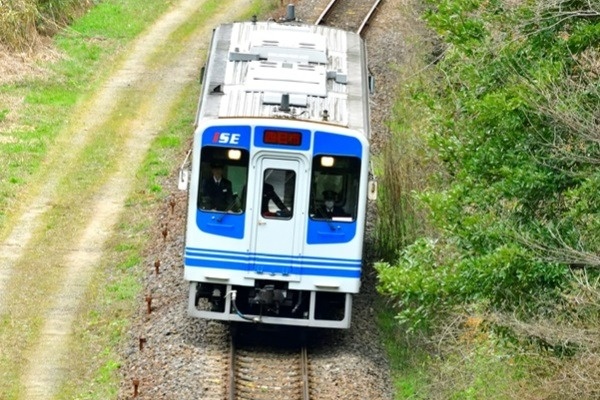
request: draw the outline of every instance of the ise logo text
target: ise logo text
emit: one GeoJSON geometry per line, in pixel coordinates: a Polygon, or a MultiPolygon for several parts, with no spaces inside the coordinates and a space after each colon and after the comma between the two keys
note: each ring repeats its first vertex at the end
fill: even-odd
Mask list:
{"type": "Polygon", "coordinates": [[[213,136],[212,141],[213,143],[226,144],[232,144],[236,145],[239,144],[241,134],[237,133],[219,132],[215,132],[213,136]]]}

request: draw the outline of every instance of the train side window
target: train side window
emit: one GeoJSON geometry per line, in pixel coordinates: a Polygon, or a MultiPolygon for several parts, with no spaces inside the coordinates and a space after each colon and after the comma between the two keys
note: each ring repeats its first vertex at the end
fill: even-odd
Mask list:
{"type": "Polygon", "coordinates": [[[325,155],[314,156],[312,168],[310,204],[309,215],[315,220],[324,220],[351,221],[355,220],[357,211],[360,173],[360,159],[356,157],[325,155]]]}
{"type": "Polygon", "coordinates": [[[240,213],[245,212],[245,205],[241,195],[243,188],[247,185],[249,155],[247,150],[212,146],[205,146],[201,151],[201,156],[197,202],[198,209],[206,211],[240,213]]]}
{"type": "Polygon", "coordinates": [[[296,174],[294,170],[272,169],[264,170],[261,206],[261,215],[266,218],[284,218],[289,220],[293,215],[295,192],[295,186],[296,174]]]}

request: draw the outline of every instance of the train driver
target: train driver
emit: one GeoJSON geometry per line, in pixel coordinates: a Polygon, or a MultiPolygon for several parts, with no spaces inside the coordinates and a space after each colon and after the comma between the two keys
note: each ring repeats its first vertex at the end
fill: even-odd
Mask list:
{"type": "Polygon", "coordinates": [[[329,219],[333,217],[337,217],[348,216],[342,207],[335,205],[335,202],[337,197],[337,193],[332,190],[324,190],[323,195],[324,202],[317,210],[317,216],[323,218],[329,219]]]}
{"type": "Polygon", "coordinates": [[[234,203],[234,198],[232,190],[232,182],[223,176],[223,163],[219,161],[214,161],[210,164],[212,176],[211,176],[203,181],[202,194],[208,200],[205,208],[213,210],[224,211],[231,209],[234,203]]]}
{"type": "MultiPolygon", "coordinates": [[[[271,214],[269,207],[270,201],[273,201],[280,211],[276,216],[290,216],[291,213],[284,203],[278,195],[272,185],[264,181],[262,189],[261,214],[263,216],[270,216],[271,214]]],[[[242,191],[242,204],[245,205],[246,197],[246,192],[247,188],[245,184],[242,191]]]]}
{"type": "Polygon", "coordinates": [[[282,216],[289,216],[290,212],[281,199],[277,194],[271,184],[264,182],[263,187],[262,193],[261,214],[264,216],[269,215],[270,212],[269,207],[269,202],[273,201],[280,211],[282,216]]]}

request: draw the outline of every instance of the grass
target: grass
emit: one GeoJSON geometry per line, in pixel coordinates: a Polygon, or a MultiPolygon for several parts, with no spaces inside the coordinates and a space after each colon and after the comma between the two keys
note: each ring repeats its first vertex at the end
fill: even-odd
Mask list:
{"type": "Polygon", "coordinates": [[[440,167],[435,159],[430,158],[427,149],[427,120],[433,117],[429,108],[420,99],[422,88],[418,85],[430,86],[437,78],[427,69],[426,61],[431,53],[431,44],[423,40],[429,34],[417,19],[410,19],[421,6],[407,2],[401,6],[405,21],[401,27],[407,50],[404,58],[396,65],[387,66],[396,72],[398,81],[395,95],[397,100],[394,104],[390,118],[386,123],[389,128],[390,134],[381,146],[382,151],[373,158],[379,182],[379,188],[377,204],[378,216],[375,232],[376,248],[379,257],[390,262],[395,261],[398,250],[413,242],[418,236],[430,230],[426,217],[426,212],[414,194],[426,190],[432,183],[432,176],[438,172],[440,167]]]}
{"type": "Polygon", "coordinates": [[[546,363],[550,360],[545,357],[526,355],[509,341],[505,340],[491,331],[482,323],[483,319],[478,317],[459,318],[452,320],[450,315],[447,323],[442,330],[435,332],[406,332],[394,317],[394,313],[388,309],[380,314],[378,323],[389,357],[396,400],[440,400],[539,399],[534,393],[541,393],[539,375],[551,373],[546,363]]]}
{"type": "MultiPolygon", "coordinates": [[[[98,87],[113,61],[118,49],[122,48],[135,37],[167,8],[168,2],[159,2],[150,6],[143,0],[114,1],[109,0],[101,3],[71,26],[67,31],[55,38],[56,47],[61,53],[61,59],[46,66],[46,77],[0,86],[0,98],[8,97],[17,105],[11,126],[0,131],[12,140],[0,140],[0,218],[0,239],[4,238],[14,221],[21,199],[27,195],[26,191],[32,191],[36,187],[27,188],[38,173],[45,159],[49,157],[48,150],[57,139],[58,133],[64,128],[74,106],[98,87]]],[[[6,123],[8,111],[3,110],[1,119],[6,123]]]]}
{"type": "MultiPolygon", "coordinates": [[[[9,399],[21,398],[20,376],[26,361],[21,356],[39,336],[43,315],[51,303],[44,298],[44,293],[52,293],[59,283],[63,268],[53,249],[64,249],[64,244],[75,240],[87,216],[81,212],[74,212],[74,204],[81,206],[89,203],[114,166],[115,151],[122,148],[122,138],[115,128],[126,123],[127,113],[122,113],[120,118],[113,120],[81,146],[81,151],[68,157],[66,162],[56,155],[73,150],[71,137],[63,138],[58,134],[65,131],[74,107],[96,89],[115,60],[115,50],[123,47],[152,20],[164,12],[164,3],[149,8],[146,2],[133,0],[128,2],[119,15],[122,23],[127,20],[133,21],[122,34],[109,33],[115,40],[90,43],[81,35],[72,35],[73,31],[94,32],[94,26],[101,26],[109,21],[114,21],[114,7],[121,7],[123,2],[113,2],[113,7],[98,7],[75,24],[68,34],[55,39],[64,57],[49,67],[46,78],[25,81],[0,87],[0,96],[23,99],[13,119],[14,125],[1,132],[13,139],[0,141],[1,162],[2,166],[0,184],[0,237],[4,237],[15,223],[19,204],[24,202],[43,186],[53,170],[60,170],[66,177],[57,185],[60,199],[50,206],[40,231],[36,232],[32,241],[39,248],[50,249],[42,252],[30,248],[16,267],[21,273],[11,276],[6,294],[8,313],[2,315],[2,328],[0,332],[2,371],[0,375],[0,392],[9,399]],[[29,279],[36,276],[34,286],[29,279]],[[95,16],[103,22],[98,23],[95,16]]],[[[112,295],[120,299],[129,298],[139,289],[130,278],[110,287],[112,295]]],[[[139,260],[139,256],[130,256],[125,265],[134,266],[139,260]]],[[[10,115],[7,111],[2,113],[2,119],[5,123],[10,115]]],[[[120,325],[117,319],[108,326],[120,325]]],[[[127,102],[142,101],[130,97],[127,102]]]]}
{"type": "Polygon", "coordinates": [[[87,295],[91,300],[79,316],[75,336],[82,338],[73,346],[74,359],[86,354],[99,354],[95,364],[80,365],[78,369],[70,372],[72,376],[62,388],[60,399],[80,398],[86,392],[85,399],[100,399],[115,398],[118,392],[119,378],[119,369],[122,363],[119,351],[126,339],[132,315],[137,309],[143,288],[141,284],[142,276],[147,270],[144,259],[141,255],[148,244],[148,232],[154,224],[153,216],[166,195],[160,186],[166,177],[163,171],[175,171],[179,164],[182,156],[182,145],[190,134],[198,91],[198,87],[190,87],[181,98],[169,126],[158,134],[138,174],[138,181],[133,191],[135,195],[128,200],[127,212],[120,223],[118,231],[110,242],[107,257],[94,278],[95,284],[87,295]]]}
{"type": "Polygon", "coordinates": [[[423,370],[423,366],[427,363],[428,356],[427,352],[409,341],[409,337],[404,333],[394,317],[394,313],[387,306],[383,306],[379,309],[387,310],[380,313],[378,317],[378,324],[391,365],[393,385],[395,389],[396,399],[427,399],[426,393],[427,381],[427,377],[423,370]]]}
{"type": "MultiPolygon", "coordinates": [[[[204,2],[202,7],[194,13],[194,17],[182,25],[170,35],[169,41],[173,43],[180,43],[195,31],[198,26],[206,24],[211,25],[210,19],[214,14],[222,2],[218,0],[211,0],[204,2]]],[[[150,61],[151,65],[153,61],[161,60],[172,56],[179,50],[177,46],[173,46],[171,47],[162,48],[161,51],[154,53],[150,61]]]]}

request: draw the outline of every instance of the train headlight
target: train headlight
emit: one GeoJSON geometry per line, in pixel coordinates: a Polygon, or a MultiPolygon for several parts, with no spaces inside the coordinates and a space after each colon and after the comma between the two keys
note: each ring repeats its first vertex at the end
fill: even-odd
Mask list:
{"type": "Polygon", "coordinates": [[[231,160],[239,160],[241,157],[241,151],[237,149],[229,149],[228,152],[228,158],[231,160]]]}
{"type": "Polygon", "coordinates": [[[323,156],[322,158],[321,156],[321,166],[326,167],[331,167],[334,165],[334,161],[335,161],[334,157],[327,156],[323,156]]]}

